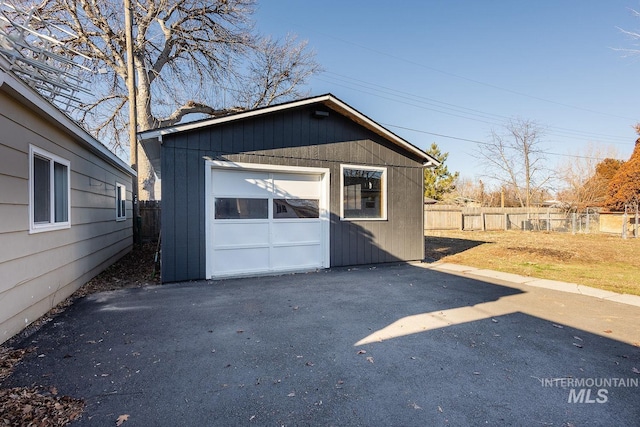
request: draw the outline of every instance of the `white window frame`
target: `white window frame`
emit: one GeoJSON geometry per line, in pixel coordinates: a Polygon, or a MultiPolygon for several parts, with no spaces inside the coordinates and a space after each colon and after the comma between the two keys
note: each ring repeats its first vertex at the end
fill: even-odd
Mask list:
{"type": "Polygon", "coordinates": [[[116,182],[115,187],[115,198],[116,204],[115,208],[116,214],[116,221],[123,221],[127,219],[126,204],[127,199],[126,194],[126,185],[116,182]],[[122,215],[119,215],[119,209],[122,208],[122,215]],[[120,199],[119,195],[123,195],[120,199]],[[122,190],[119,192],[118,190],[122,190]]]}
{"type": "Polygon", "coordinates": [[[70,161],[48,152],[36,146],[30,145],[29,148],[29,213],[30,233],[35,233],[65,229],[71,228],[71,198],[70,183],[71,172],[70,161]],[[50,218],[49,222],[35,222],[34,217],[35,213],[34,208],[35,199],[34,188],[34,158],[36,155],[50,161],[50,218]],[[55,162],[66,167],[67,175],[67,186],[66,190],[67,196],[67,221],[55,222],[55,190],[54,167],[55,162]]]}
{"type": "Polygon", "coordinates": [[[387,167],[379,167],[362,165],[344,164],[340,164],[340,219],[343,221],[387,221],[387,216],[387,171],[387,167]],[[382,172],[381,181],[381,200],[382,208],[381,217],[377,218],[349,217],[345,217],[344,210],[344,169],[352,169],[376,171],[382,172]]]}

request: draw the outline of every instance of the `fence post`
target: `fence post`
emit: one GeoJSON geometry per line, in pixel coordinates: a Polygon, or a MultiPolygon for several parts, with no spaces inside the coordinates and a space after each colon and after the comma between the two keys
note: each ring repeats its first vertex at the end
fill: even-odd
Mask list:
{"type": "Polygon", "coordinates": [[[504,229],[506,232],[509,228],[509,220],[508,213],[504,213],[504,229]]]}
{"type": "Polygon", "coordinates": [[[464,231],[464,212],[461,211],[461,231],[464,231]]]}
{"type": "Polygon", "coordinates": [[[482,223],[482,231],[486,231],[486,220],[485,215],[487,215],[483,212],[481,213],[482,223]]]}
{"type": "Polygon", "coordinates": [[[622,234],[622,238],[625,239],[627,238],[627,224],[628,220],[627,211],[627,207],[625,204],[625,211],[623,217],[622,234]]]}
{"type": "Polygon", "coordinates": [[[590,233],[590,215],[589,210],[587,207],[586,216],[586,233],[590,233]]]}
{"type": "Polygon", "coordinates": [[[577,213],[575,212],[573,213],[572,214],[572,234],[575,234],[576,232],[576,217],[577,213]]]}
{"type": "Polygon", "coordinates": [[[547,228],[546,226],[548,233],[551,229],[551,225],[550,227],[551,219],[550,210],[547,210],[547,228]]]}

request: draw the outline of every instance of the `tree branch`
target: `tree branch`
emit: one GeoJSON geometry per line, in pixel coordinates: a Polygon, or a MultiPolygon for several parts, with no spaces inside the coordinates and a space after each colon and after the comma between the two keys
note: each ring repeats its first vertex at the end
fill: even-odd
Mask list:
{"type": "Polygon", "coordinates": [[[204,104],[193,101],[189,101],[178,108],[169,117],[157,121],[158,127],[162,127],[171,126],[181,121],[186,115],[199,113],[209,115],[213,117],[219,117],[243,111],[245,110],[239,107],[226,109],[216,109],[204,104]]]}

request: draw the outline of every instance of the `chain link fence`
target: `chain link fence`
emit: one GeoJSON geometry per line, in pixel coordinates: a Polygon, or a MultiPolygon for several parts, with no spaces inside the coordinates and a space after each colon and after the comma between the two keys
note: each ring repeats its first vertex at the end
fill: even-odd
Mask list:
{"type": "Polygon", "coordinates": [[[590,208],[581,213],[567,212],[561,209],[549,208],[500,208],[478,207],[466,207],[439,205],[425,206],[425,231],[446,230],[481,230],[485,231],[498,230],[544,231],[553,232],[580,233],[599,233],[600,214],[594,209],[590,208]]]}
{"type": "Polygon", "coordinates": [[[623,238],[640,238],[640,209],[629,209],[625,212],[600,212],[598,208],[588,208],[582,212],[568,212],[562,209],[548,208],[502,208],[480,207],[465,207],[445,205],[426,205],[424,211],[424,232],[449,230],[480,231],[516,230],[538,232],[554,232],[594,234],[599,233],[621,236],[623,238]]]}
{"type": "Polygon", "coordinates": [[[533,218],[527,219],[523,230],[534,231],[560,232],[571,233],[596,233],[600,232],[599,225],[599,213],[594,211],[581,213],[573,212],[567,212],[562,214],[546,215],[534,214],[533,218]]]}

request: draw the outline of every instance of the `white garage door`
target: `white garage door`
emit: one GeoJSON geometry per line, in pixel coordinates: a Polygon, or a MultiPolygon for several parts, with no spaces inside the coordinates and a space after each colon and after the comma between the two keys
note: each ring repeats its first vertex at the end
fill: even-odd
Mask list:
{"type": "Polygon", "coordinates": [[[300,170],[290,171],[248,170],[241,168],[217,168],[213,167],[210,176],[210,214],[208,219],[210,228],[207,245],[207,269],[210,277],[220,277],[305,270],[328,267],[328,228],[325,184],[327,172],[300,170]]]}

